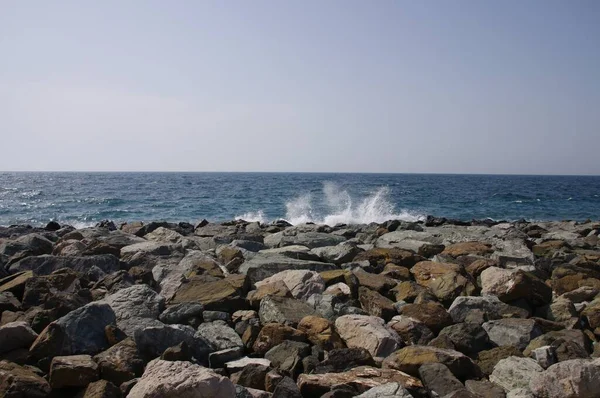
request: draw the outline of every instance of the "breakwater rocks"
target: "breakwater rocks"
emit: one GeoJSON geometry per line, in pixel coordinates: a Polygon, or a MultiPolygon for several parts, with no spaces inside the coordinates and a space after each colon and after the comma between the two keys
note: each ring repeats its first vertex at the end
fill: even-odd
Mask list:
{"type": "Polygon", "coordinates": [[[268,225],[238,221],[216,224],[130,223],[118,226],[106,221],[95,227],[78,229],[53,223],[42,229],[24,226],[0,227],[0,396],[11,397],[283,397],[600,397],[600,247],[599,240],[600,222],[480,222],[464,223],[431,218],[422,223],[391,221],[382,224],[329,226],[309,224],[293,226],[281,220],[268,225]]]}

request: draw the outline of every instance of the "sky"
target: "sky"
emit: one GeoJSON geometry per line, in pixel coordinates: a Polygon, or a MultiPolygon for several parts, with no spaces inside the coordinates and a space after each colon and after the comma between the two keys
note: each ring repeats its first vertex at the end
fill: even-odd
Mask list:
{"type": "Polygon", "coordinates": [[[16,1],[0,0],[0,171],[257,171],[534,174],[600,174],[600,2],[596,0],[559,1],[549,0],[365,1],[361,0],[245,1],[16,1]]]}

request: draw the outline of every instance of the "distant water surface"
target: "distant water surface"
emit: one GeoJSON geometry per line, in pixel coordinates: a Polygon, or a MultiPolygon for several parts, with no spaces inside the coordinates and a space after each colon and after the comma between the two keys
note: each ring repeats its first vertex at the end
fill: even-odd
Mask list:
{"type": "Polygon", "coordinates": [[[390,219],[417,220],[429,215],[467,220],[486,218],[512,220],[520,219],[537,220],[570,220],[600,219],[600,176],[534,176],[488,175],[271,173],[0,173],[0,225],[23,223],[41,225],[53,220],[77,226],[92,225],[101,220],[127,221],[138,220],[195,221],[205,218],[212,222],[240,218],[267,222],[282,218],[295,224],[310,221],[330,224],[380,222],[390,219]]]}

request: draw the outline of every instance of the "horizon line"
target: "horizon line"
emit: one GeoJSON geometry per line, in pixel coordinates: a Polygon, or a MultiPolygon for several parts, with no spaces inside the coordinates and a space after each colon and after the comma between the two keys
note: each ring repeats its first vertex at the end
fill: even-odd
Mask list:
{"type": "Polygon", "coordinates": [[[258,174],[374,174],[397,175],[461,175],[465,176],[469,175],[486,176],[536,176],[559,177],[600,177],[600,174],[543,174],[521,173],[481,173],[475,172],[471,173],[453,172],[374,172],[370,171],[366,172],[358,171],[213,171],[184,171],[180,170],[170,171],[148,170],[46,170],[42,171],[38,170],[0,170],[0,174],[13,173],[59,173],[102,174],[116,173],[145,174],[157,173],[170,174],[174,174],[178,173],[183,174],[258,174]]]}

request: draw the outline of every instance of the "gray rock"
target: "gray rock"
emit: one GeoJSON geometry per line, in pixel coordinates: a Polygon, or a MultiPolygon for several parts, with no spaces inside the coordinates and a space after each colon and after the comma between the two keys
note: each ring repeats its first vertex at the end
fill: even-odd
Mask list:
{"type": "Polygon", "coordinates": [[[387,325],[397,333],[406,345],[425,345],[435,338],[434,333],[423,323],[411,317],[399,315],[392,318],[387,325]]]}
{"type": "Polygon", "coordinates": [[[302,371],[302,359],[310,355],[311,349],[309,344],[295,341],[285,340],[284,342],[270,349],[265,355],[265,359],[271,361],[272,366],[280,370],[281,374],[288,375],[295,379],[302,371]]]}
{"type": "Polygon", "coordinates": [[[146,241],[144,242],[137,243],[123,247],[120,250],[121,257],[126,261],[135,255],[144,254],[167,256],[177,252],[183,253],[181,245],[164,242],[146,241]]]}
{"type": "Polygon", "coordinates": [[[138,328],[137,324],[139,318],[148,318],[154,320],[158,318],[164,307],[165,303],[165,299],[159,295],[147,285],[136,285],[121,290],[104,298],[102,301],[110,305],[116,315],[118,327],[131,337],[138,328]]]}
{"type": "Polygon", "coordinates": [[[70,268],[77,272],[85,274],[90,269],[94,266],[98,267],[104,272],[108,274],[113,273],[119,270],[119,259],[112,255],[107,254],[103,255],[96,255],[81,257],[64,257],[48,255],[44,255],[32,257],[27,257],[9,266],[9,272],[14,273],[22,271],[32,270],[37,275],[48,275],[57,270],[64,268],[70,268]]]}
{"type": "MultiPolygon", "coordinates": [[[[311,249],[328,246],[334,246],[347,240],[345,237],[339,236],[321,232],[301,232],[291,236],[285,234],[289,231],[285,231],[279,244],[280,247],[292,245],[300,245],[305,246],[311,249]]],[[[264,244],[268,245],[266,239],[264,244]]]]}
{"type": "Polygon", "coordinates": [[[235,398],[235,386],[228,378],[218,375],[209,369],[186,361],[175,361],[153,360],[148,365],[143,375],[127,395],[128,398],[177,398],[192,397],[215,398],[235,398]]]}
{"type": "Polygon", "coordinates": [[[311,251],[321,258],[323,261],[340,265],[344,263],[351,262],[357,254],[363,251],[354,245],[342,243],[342,244],[335,246],[326,246],[312,249],[311,251]]]}
{"type": "Polygon", "coordinates": [[[466,389],[477,396],[483,398],[505,398],[506,394],[503,388],[487,380],[484,379],[480,380],[466,380],[465,385],[466,389]]]}
{"type": "Polygon", "coordinates": [[[468,323],[457,323],[457,324],[446,327],[439,334],[439,336],[445,336],[449,338],[456,350],[468,355],[477,354],[478,352],[492,348],[488,335],[482,327],[476,324],[468,323]]]}
{"type": "Polygon", "coordinates": [[[519,388],[528,388],[530,380],[539,373],[543,372],[543,368],[534,360],[530,358],[523,358],[513,356],[500,360],[496,365],[492,373],[489,378],[490,381],[502,387],[506,392],[519,388]]]}
{"type": "Polygon", "coordinates": [[[317,312],[308,304],[299,300],[285,297],[267,296],[260,303],[259,315],[261,323],[264,324],[274,322],[292,326],[296,326],[303,317],[310,315],[317,315],[317,312]]]}
{"type": "Polygon", "coordinates": [[[192,327],[184,325],[163,325],[136,329],[134,336],[134,340],[140,352],[148,358],[154,358],[161,355],[166,349],[178,345],[184,341],[190,349],[194,357],[200,360],[206,360],[210,352],[214,351],[204,339],[200,335],[196,335],[195,331],[192,327]]]}
{"type": "Polygon", "coordinates": [[[279,248],[264,249],[258,252],[259,254],[264,256],[271,255],[278,255],[288,257],[294,259],[300,260],[315,261],[321,261],[320,257],[316,254],[311,251],[308,247],[299,245],[292,245],[279,248]]]}
{"type": "Polygon", "coordinates": [[[292,294],[294,298],[305,300],[313,294],[321,294],[325,289],[325,283],[322,277],[317,272],[306,270],[287,270],[278,273],[261,281],[256,283],[257,288],[264,285],[281,281],[285,284],[292,294]]]}
{"type": "Polygon", "coordinates": [[[517,388],[510,391],[506,394],[506,398],[535,398],[531,391],[527,388],[517,388]]]}
{"type": "Polygon", "coordinates": [[[226,363],[240,359],[243,355],[243,347],[235,347],[233,348],[228,348],[223,350],[217,351],[210,353],[208,357],[209,365],[212,368],[221,368],[225,367],[226,363]]]}
{"type": "Polygon", "coordinates": [[[211,347],[213,351],[218,351],[233,348],[242,348],[244,345],[240,337],[233,328],[229,327],[225,322],[221,321],[213,321],[215,322],[203,323],[198,327],[196,334],[202,337],[211,347]]]}
{"type": "Polygon", "coordinates": [[[162,312],[159,317],[160,321],[167,324],[187,324],[190,319],[197,319],[201,320],[204,307],[199,303],[193,303],[182,303],[169,307],[162,312]]]}
{"type": "Polygon", "coordinates": [[[535,396],[550,398],[595,398],[600,396],[600,392],[598,389],[598,380],[600,380],[600,361],[596,360],[595,361],[583,359],[574,359],[557,363],[551,366],[544,372],[533,375],[529,385],[531,390],[535,396]]]}
{"type": "Polygon", "coordinates": [[[269,367],[271,365],[271,361],[267,359],[263,358],[256,358],[244,357],[239,359],[227,362],[225,365],[225,367],[230,374],[232,374],[241,371],[245,367],[251,364],[255,364],[269,367]]]}
{"type": "Polygon", "coordinates": [[[36,233],[24,235],[12,240],[10,240],[0,243],[0,254],[5,255],[9,257],[21,252],[23,252],[30,256],[35,256],[52,253],[53,245],[52,241],[41,235],[36,233]]]}
{"type": "Polygon", "coordinates": [[[549,345],[547,346],[540,347],[532,351],[531,355],[538,363],[542,368],[546,369],[550,366],[557,362],[555,347],[549,345]]]}
{"type": "Polygon", "coordinates": [[[27,322],[19,321],[4,324],[4,325],[0,327],[0,354],[21,348],[29,348],[38,336],[38,334],[33,331],[27,322]]]}
{"type": "Polygon", "coordinates": [[[378,385],[355,397],[356,398],[411,398],[413,397],[400,383],[394,382],[378,385]]]}
{"type": "Polygon", "coordinates": [[[530,341],[543,333],[534,320],[530,319],[506,318],[508,319],[503,319],[486,322],[482,326],[488,334],[490,340],[499,346],[506,346],[513,345],[522,350],[526,348],[530,341]]]}
{"type": "Polygon", "coordinates": [[[239,273],[248,275],[251,283],[255,283],[283,271],[290,270],[307,270],[319,272],[336,269],[337,268],[334,264],[312,261],[298,260],[280,255],[266,255],[262,253],[258,253],[255,257],[243,263],[238,270],[239,273]]]}
{"type": "Polygon", "coordinates": [[[348,347],[366,348],[373,357],[385,357],[400,348],[402,345],[401,339],[395,331],[385,325],[383,319],[377,317],[364,315],[345,315],[336,319],[335,324],[335,329],[348,347]]]}
{"type": "Polygon", "coordinates": [[[38,359],[56,356],[66,355],[87,354],[93,355],[107,349],[110,345],[106,337],[105,330],[106,326],[116,324],[115,314],[110,306],[105,303],[93,302],[75,310],[49,324],[47,328],[42,331],[30,349],[31,356],[38,359]]]}
{"type": "Polygon", "coordinates": [[[419,376],[425,387],[431,396],[444,396],[458,390],[464,389],[463,385],[452,373],[448,368],[448,367],[440,363],[429,363],[422,365],[419,369],[419,376]]]}
{"type": "Polygon", "coordinates": [[[501,319],[507,317],[511,317],[526,318],[528,315],[528,311],[520,308],[506,304],[501,301],[495,296],[484,296],[480,297],[476,296],[467,296],[465,297],[457,297],[453,302],[448,311],[454,322],[464,322],[468,316],[470,311],[475,310],[479,310],[484,312],[489,320],[501,319]]]}

